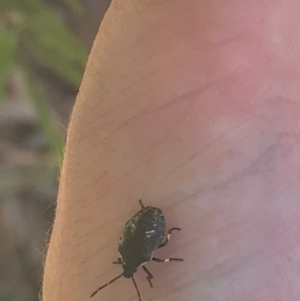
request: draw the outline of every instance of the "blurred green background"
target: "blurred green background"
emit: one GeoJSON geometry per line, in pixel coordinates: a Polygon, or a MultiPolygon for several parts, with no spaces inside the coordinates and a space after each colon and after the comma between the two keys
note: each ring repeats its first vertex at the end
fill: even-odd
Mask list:
{"type": "Polygon", "coordinates": [[[0,301],[38,301],[39,297],[46,246],[53,222],[59,171],[68,121],[83,74],[88,54],[103,17],[111,0],[0,0],[0,301]]]}

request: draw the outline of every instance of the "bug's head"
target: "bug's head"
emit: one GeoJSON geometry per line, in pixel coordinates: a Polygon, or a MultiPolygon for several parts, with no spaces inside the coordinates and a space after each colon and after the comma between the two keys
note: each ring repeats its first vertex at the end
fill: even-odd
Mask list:
{"type": "Polygon", "coordinates": [[[124,270],[124,273],[123,274],[125,278],[131,278],[136,271],[137,271],[137,267],[131,265],[123,264],[122,266],[124,270]]]}

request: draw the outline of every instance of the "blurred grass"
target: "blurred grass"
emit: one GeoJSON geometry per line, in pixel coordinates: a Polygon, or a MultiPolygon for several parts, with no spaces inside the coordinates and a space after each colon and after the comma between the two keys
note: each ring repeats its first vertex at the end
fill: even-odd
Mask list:
{"type": "Polygon", "coordinates": [[[57,159],[60,166],[62,156],[63,148],[63,142],[62,138],[57,131],[56,127],[49,111],[42,96],[38,86],[35,84],[34,76],[31,72],[29,67],[23,66],[22,73],[24,78],[25,86],[31,99],[38,122],[41,128],[48,143],[53,154],[57,159]]]}
{"type": "Polygon", "coordinates": [[[46,251],[54,219],[58,187],[58,177],[60,164],[63,156],[65,129],[84,70],[89,50],[82,43],[91,44],[111,0],[0,0],[0,242],[0,301],[39,301],[38,293],[41,289],[41,282],[46,251]],[[70,28],[76,31],[84,43],[79,40],[70,28]]]}
{"type": "Polygon", "coordinates": [[[0,85],[0,104],[1,104],[5,96],[5,87],[9,77],[10,71],[13,65],[14,61],[15,54],[17,41],[13,33],[8,30],[4,29],[0,30],[0,85]]]}
{"type": "MultiPolygon", "coordinates": [[[[88,50],[66,26],[60,18],[53,12],[47,4],[46,0],[0,0],[0,106],[6,100],[6,88],[13,70],[21,71],[22,78],[28,95],[31,100],[37,119],[49,146],[51,152],[60,160],[63,152],[63,138],[56,125],[46,101],[43,96],[39,79],[32,66],[28,61],[32,58],[42,65],[50,69],[77,90],[80,84],[84,70],[88,54],[88,50]]],[[[65,5],[69,7],[75,15],[79,16],[82,12],[82,8],[80,4],[77,0],[59,0],[65,5]]]]}

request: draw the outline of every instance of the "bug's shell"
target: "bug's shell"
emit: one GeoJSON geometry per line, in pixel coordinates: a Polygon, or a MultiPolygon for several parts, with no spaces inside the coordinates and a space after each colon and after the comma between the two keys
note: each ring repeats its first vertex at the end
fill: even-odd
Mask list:
{"type": "Polygon", "coordinates": [[[163,212],[159,209],[151,206],[148,206],[143,208],[138,212],[126,223],[122,239],[121,239],[118,250],[120,254],[124,271],[124,277],[129,278],[135,273],[138,267],[151,260],[153,253],[159,246],[162,242],[165,234],[165,220],[163,212]]]}

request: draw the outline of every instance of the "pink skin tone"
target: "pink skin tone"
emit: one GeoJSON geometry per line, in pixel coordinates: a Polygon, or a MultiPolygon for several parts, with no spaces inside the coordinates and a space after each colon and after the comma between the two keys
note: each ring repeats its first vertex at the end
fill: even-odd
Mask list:
{"type": "MultiPolygon", "coordinates": [[[[142,198],[145,205],[157,206],[165,212],[168,228],[181,227],[182,231],[173,233],[168,246],[154,253],[159,258],[183,257],[185,262],[153,263],[146,265],[154,276],[153,282],[154,288],[150,288],[142,270],[135,275],[143,300],[236,301],[261,300],[300,301],[300,149],[299,145],[300,117],[300,67],[299,63],[300,43],[300,10],[299,1],[268,0],[264,1],[128,0],[119,0],[113,2],[96,38],[71,120],[61,177],[56,217],[46,262],[44,280],[44,301],[87,300],[94,290],[121,272],[121,267],[110,264],[118,257],[117,244],[125,223],[139,208],[138,200],[142,198]]],[[[94,300],[138,300],[131,280],[122,278],[96,295],[94,300]]]]}

